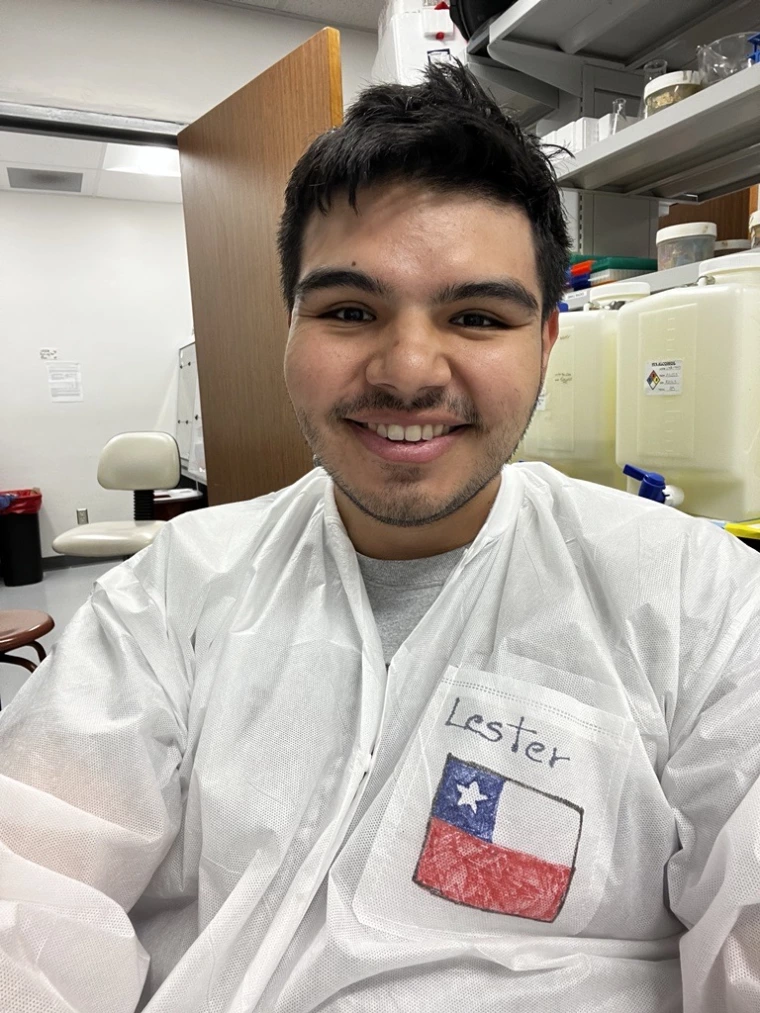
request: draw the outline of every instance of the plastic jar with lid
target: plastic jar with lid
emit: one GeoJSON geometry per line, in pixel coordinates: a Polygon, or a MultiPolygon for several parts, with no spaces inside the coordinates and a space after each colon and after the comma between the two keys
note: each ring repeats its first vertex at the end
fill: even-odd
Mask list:
{"type": "Polygon", "coordinates": [[[589,303],[583,311],[560,313],[558,339],[551,353],[542,391],[531,423],[517,452],[518,459],[547,462],[569,476],[623,489],[627,482],[615,460],[615,417],[617,338],[617,319],[625,304],[648,297],[650,289],[646,282],[619,282],[601,286],[591,292],[589,303]]]}
{"type": "Polygon", "coordinates": [[[656,238],[657,248],[658,270],[664,270],[702,261],[713,257],[717,231],[716,223],[709,222],[693,222],[665,227],[657,231],[656,238]]]}
{"type": "Polygon", "coordinates": [[[749,234],[752,249],[760,249],[760,211],[756,211],[750,216],[749,223],[749,234]]]}
{"type": "Polygon", "coordinates": [[[617,426],[617,462],[664,474],[668,483],[684,491],[683,510],[692,514],[725,520],[745,520],[760,517],[760,397],[757,390],[760,373],[760,257],[755,251],[712,259],[700,265],[699,285],[673,289],[653,295],[643,304],[628,305],[618,315],[617,426]]]}
{"type": "Polygon", "coordinates": [[[691,71],[679,71],[658,76],[646,84],[643,95],[644,115],[648,117],[654,113],[679,102],[702,90],[703,84],[699,72],[691,71]]]}
{"type": "Polygon", "coordinates": [[[741,252],[746,252],[751,249],[751,245],[749,239],[731,239],[729,240],[716,241],[714,249],[714,256],[716,257],[735,254],[741,252]]]}

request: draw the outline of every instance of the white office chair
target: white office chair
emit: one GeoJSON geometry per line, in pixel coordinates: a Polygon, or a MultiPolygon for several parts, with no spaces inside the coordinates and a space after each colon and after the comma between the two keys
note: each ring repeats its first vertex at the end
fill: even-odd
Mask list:
{"type": "Polygon", "coordinates": [[[97,478],[100,485],[106,489],[134,491],[134,521],[108,521],[79,525],[57,536],[53,542],[53,549],[58,553],[86,557],[129,556],[150,545],[165,522],[154,520],[153,490],[176,487],[180,477],[180,460],[178,446],[173,436],[162,432],[136,432],[117,435],[107,443],[100,455],[97,478]]]}

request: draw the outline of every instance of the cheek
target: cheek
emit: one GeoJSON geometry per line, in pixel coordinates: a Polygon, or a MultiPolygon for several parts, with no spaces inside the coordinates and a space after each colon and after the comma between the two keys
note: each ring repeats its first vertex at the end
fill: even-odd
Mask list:
{"type": "Polygon", "coordinates": [[[295,405],[312,412],[327,411],[337,402],[351,393],[351,383],[354,372],[354,365],[334,342],[327,340],[322,336],[300,329],[292,332],[286,349],[284,367],[286,386],[295,405]]]}
{"type": "Polygon", "coordinates": [[[489,428],[508,417],[512,417],[532,408],[541,377],[541,344],[537,339],[504,349],[483,350],[481,354],[462,364],[462,374],[475,400],[478,410],[489,428]]]}

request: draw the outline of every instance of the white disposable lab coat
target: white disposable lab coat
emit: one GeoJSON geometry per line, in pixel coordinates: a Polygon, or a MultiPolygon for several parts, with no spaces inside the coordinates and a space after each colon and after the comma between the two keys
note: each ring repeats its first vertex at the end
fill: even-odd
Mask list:
{"type": "Polygon", "coordinates": [[[0,719],[0,1009],[8,1013],[191,1013],[377,1013],[388,1010],[611,1013],[717,1013],[760,1010],[760,558],[717,528],[626,495],[566,479],[543,465],[508,466],[492,513],[432,607],[386,668],[355,555],[336,510],[330,481],[320,469],[275,496],[186,515],[165,528],[152,547],[102,577],[61,641],[0,719]]]}

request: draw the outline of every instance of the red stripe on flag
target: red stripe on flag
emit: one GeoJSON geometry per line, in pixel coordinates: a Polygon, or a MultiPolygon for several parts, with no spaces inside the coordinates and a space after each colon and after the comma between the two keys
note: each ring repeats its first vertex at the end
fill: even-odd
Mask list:
{"type": "Polygon", "coordinates": [[[567,866],[551,863],[525,853],[504,848],[481,840],[439,819],[431,818],[425,843],[413,878],[416,883],[451,901],[481,910],[548,922],[553,921],[559,912],[569,885],[572,870],[567,866]]]}

